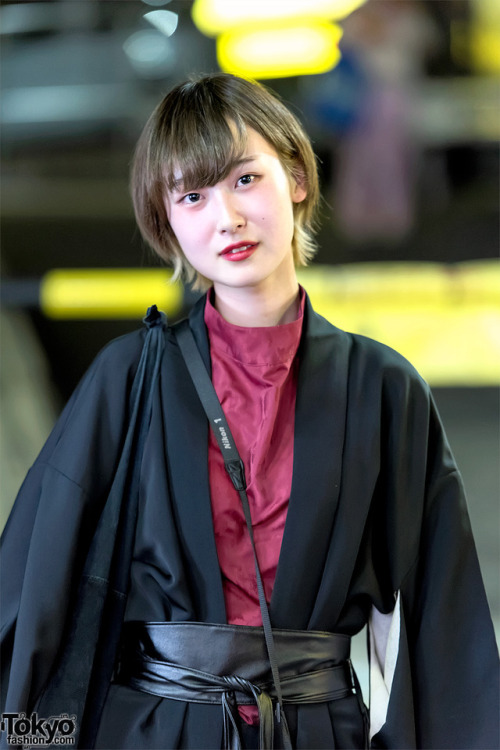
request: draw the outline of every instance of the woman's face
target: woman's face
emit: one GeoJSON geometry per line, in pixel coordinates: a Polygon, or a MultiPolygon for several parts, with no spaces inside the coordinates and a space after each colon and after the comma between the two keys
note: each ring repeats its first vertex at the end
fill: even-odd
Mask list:
{"type": "Polygon", "coordinates": [[[170,191],[165,198],[166,211],[172,228],[187,259],[200,274],[212,281],[216,292],[219,286],[238,287],[254,287],[271,280],[275,282],[289,278],[290,271],[294,272],[292,241],[294,229],[293,203],[303,201],[307,191],[288,177],[274,148],[254,130],[249,128],[247,132],[247,144],[242,157],[226,178],[213,186],[184,192],[170,191]]]}

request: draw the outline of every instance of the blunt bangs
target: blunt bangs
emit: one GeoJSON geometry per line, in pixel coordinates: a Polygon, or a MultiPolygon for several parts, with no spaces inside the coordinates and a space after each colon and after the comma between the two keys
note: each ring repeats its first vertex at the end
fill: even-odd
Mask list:
{"type": "Polygon", "coordinates": [[[180,106],[178,112],[159,113],[158,149],[159,153],[156,162],[160,171],[156,178],[162,180],[168,191],[187,191],[197,188],[211,187],[227,177],[244,152],[246,144],[246,127],[242,121],[232,116],[221,107],[206,107],[203,102],[189,108],[180,106]],[[229,119],[234,126],[230,126],[229,119]]]}

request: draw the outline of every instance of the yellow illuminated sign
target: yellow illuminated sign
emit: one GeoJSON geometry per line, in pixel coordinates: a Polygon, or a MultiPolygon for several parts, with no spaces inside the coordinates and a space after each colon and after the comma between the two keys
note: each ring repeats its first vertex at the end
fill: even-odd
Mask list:
{"type": "Polygon", "coordinates": [[[183,299],[182,285],[169,283],[173,272],[166,269],[53,269],[44,276],[40,288],[40,307],[48,317],[60,319],[105,318],[135,318],[144,316],[148,307],[155,304],[169,315],[175,315],[181,310],[183,299]]]}
{"type": "Polygon", "coordinates": [[[195,0],[192,10],[192,17],[195,24],[202,33],[211,36],[230,30],[257,24],[263,27],[278,22],[302,21],[306,23],[315,20],[337,20],[345,17],[359,7],[364,4],[365,0],[251,0],[247,2],[240,0],[195,0]]]}
{"type": "Polygon", "coordinates": [[[365,0],[289,0],[277,2],[272,0],[252,0],[248,2],[240,2],[236,0],[195,0],[192,9],[192,16],[195,24],[205,35],[217,37],[217,58],[222,71],[251,78],[262,79],[325,73],[335,67],[342,56],[337,46],[342,34],[339,27],[331,22],[345,17],[364,4],[365,0]]]}
{"type": "Polygon", "coordinates": [[[500,263],[495,260],[467,262],[448,266],[435,263],[364,263],[333,267],[314,265],[298,272],[299,279],[305,286],[316,311],[341,329],[362,334],[386,344],[407,358],[432,386],[500,386],[500,263]]]}
{"type": "Polygon", "coordinates": [[[259,79],[323,73],[332,69],[340,60],[338,43],[343,33],[339,26],[323,21],[318,21],[305,24],[291,24],[261,28],[256,27],[223,33],[217,38],[217,58],[222,71],[237,75],[259,79]]]}

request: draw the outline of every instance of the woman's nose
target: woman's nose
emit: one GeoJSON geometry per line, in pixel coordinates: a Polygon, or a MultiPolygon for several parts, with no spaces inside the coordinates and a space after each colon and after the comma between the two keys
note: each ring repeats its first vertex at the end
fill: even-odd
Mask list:
{"type": "Polygon", "coordinates": [[[232,233],[245,226],[245,220],[236,200],[232,195],[221,192],[217,199],[217,231],[221,233],[232,233]]]}

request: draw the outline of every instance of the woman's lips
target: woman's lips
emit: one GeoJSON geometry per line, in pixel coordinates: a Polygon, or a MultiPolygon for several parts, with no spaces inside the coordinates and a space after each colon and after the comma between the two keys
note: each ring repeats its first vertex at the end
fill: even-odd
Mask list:
{"type": "Polygon", "coordinates": [[[256,249],[259,243],[251,243],[241,242],[227,247],[222,251],[221,256],[225,259],[232,261],[239,261],[250,257],[256,249]]]}

